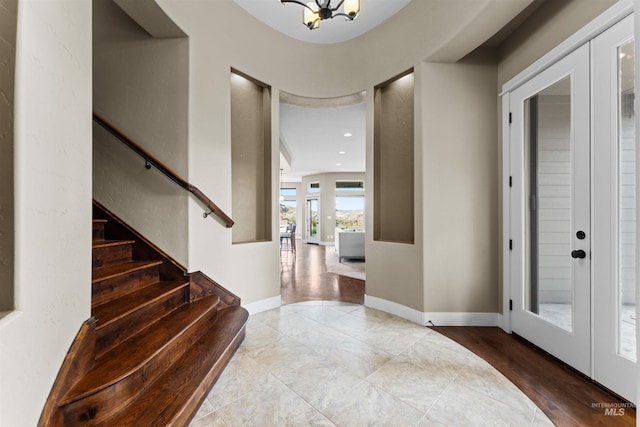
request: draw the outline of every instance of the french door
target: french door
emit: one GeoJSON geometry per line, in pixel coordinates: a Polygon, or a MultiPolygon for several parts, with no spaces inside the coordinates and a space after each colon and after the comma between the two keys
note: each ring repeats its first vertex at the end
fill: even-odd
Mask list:
{"type": "Polygon", "coordinates": [[[306,243],[320,244],[320,200],[319,196],[306,196],[306,229],[305,231],[306,243]]]}
{"type": "Polygon", "coordinates": [[[519,172],[513,175],[512,212],[512,236],[522,237],[513,241],[511,292],[513,308],[511,315],[512,330],[586,374],[590,374],[590,329],[591,317],[590,296],[591,270],[589,94],[589,46],[583,46],[512,92],[510,96],[512,120],[511,141],[521,141],[512,145],[512,166],[519,172]]]}
{"type": "Polygon", "coordinates": [[[636,279],[636,150],[634,96],[635,91],[634,64],[633,17],[628,17],[593,40],[593,80],[598,83],[593,88],[593,148],[594,248],[593,252],[594,274],[593,283],[594,317],[593,321],[594,359],[593,379],[636,403],[636,382],[631,380],[636,377],[636,306],[635,301],[636,279]]]}
{"type": "Polygon", "coordinates": [[[512,330],[627,399],[636,402],[636,317],[635,300],[636,276],[636,190],[633,17],[628,17],[509,93],[509,101],[512,123],[509,131],[512,181],[510,197],[510,234],[513,238],[513,248],[510,255],[510,296],[512,300],[511,323],[512,330]]]}

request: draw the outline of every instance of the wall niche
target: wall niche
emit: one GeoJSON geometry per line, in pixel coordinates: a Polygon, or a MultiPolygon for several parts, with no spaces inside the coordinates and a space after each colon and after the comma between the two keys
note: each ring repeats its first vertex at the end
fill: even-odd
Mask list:
{"type": "Polygon", "coordinates": [[[233,244],[267,241],[272,240],[271,219],[271,88],[264,84],[232,68],[230,77],[231,93],[231,150],[232,172],[232,216],[235,222],[232,232],[232,240],[233,244]]]}
{"type": "Polygon", "coordinates": [[[414,75],[411,69],[374,88],[374,183],[373,240],[380,241],[413,244],[414,240],[414,75]]]}

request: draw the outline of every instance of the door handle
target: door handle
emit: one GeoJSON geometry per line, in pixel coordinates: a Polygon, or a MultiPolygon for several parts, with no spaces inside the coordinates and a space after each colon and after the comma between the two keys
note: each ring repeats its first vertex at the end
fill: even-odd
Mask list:
{"type": "Polygon", "coordinates": [[[577,259],[577,258],[584,259],[586,256],[586,252],[583,250],[573,250],[571,253],[572,258],[577,259]]]}

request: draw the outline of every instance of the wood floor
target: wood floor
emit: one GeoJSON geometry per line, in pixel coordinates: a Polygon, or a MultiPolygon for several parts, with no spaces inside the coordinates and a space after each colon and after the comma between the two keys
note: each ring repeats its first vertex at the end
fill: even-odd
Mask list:
{"type": "Polygon", "coordinates": [[[434,327],[433,329],[461,344],[488,362],[524,392],[549,418],[557,426],[636,426],[636,412],[630,408],[618,409],[614,412],[619,415],[605,415],[605,406],[620,405],[623,401],[599,387],[578,373],[518,336],[507,334],[499,328],[485,327],[434,327]]]}
{"type": "Polygon", "coordinates": [[[295,252],[281,250],[281,295],[283,304],[289,304],[298,302],[323,300],[328,301],[339,301],[360,304],[364,303],[365,281],[327,272],[325,260],[325,246],[297,243],[295,252]]]}
{"type": "MultiPolygon", "coordinates": [[[[605,415],[605,407],[623,402],[554,358],[517,336],[507,334],[499,328],[481,327],[435,327],[434,329],[469,349],[492,365],[524,392],[558,426],[636,426],[636,412],[630,408],[616,408],[615,415],[605,415]]],[[[365,282],[327,272],[325,261],[325,247],[298,243],[296,253],[283,251],[281,258],[281,291],[283,304],[315,300],[330,300],[364,304],[365,282]]]]}

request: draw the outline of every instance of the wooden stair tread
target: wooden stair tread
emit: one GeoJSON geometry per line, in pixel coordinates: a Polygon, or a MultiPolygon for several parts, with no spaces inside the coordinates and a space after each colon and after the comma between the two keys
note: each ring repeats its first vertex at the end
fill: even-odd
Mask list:
{"type": "Polygon", "coordinates": [[[93,274],[92,283],[96,283],[108,279],[120,276],[139,270],[163,264],[161,260],[137,260],[135,261],[130,261],[93,269],[93,274]]]}
{"type": "Polygon", "coordinates": [[[93,249],[100,248],[119,246],[131,244],[135,243],[135,240],[93,240],[92,245],[93,249]]]}
{"type": "Polygon", "coordinates": [[[220,299],[216,296],[211,296],[183,306],[174,311],[105,353],[96,359],[94,367],[76,384],[62,401],[62,405],[74,402],[108,387],[130,375],[142,367],[153,358],[191,326],[195,324],[208,313],[216,310],[220,299]]]}
{"type": "Polygon", "coordinates": [[[155,426],[186,425],[196,408],[206,396],[213,382],[220,374],[243,339],[248,315],[247,310],[239,306],[232,306],[219,311],[218,316],[207,332],[174,364],[123,411],[101,424],[102,427],[115,427],[144,425],[155,426]]]}
{"type": "Polygon", "coordinates": [[[95,219],[94,217],[93,222],[94,223],[106,223],[109,221],[106,219],[95,219]]]}
{"type": "Polygon", "coordinates": [[[100,329],[148,304],[160,299],[178,289],[189,285],[189,281],[166,281],[154,283],[135,292],[97,306],[93,307],[91,315],[97,319],[97,329],[100,329]]]}

